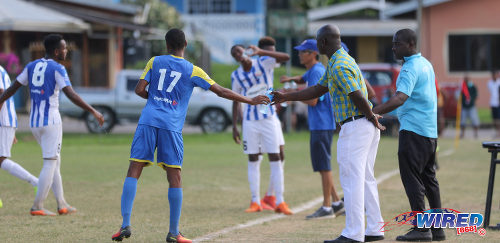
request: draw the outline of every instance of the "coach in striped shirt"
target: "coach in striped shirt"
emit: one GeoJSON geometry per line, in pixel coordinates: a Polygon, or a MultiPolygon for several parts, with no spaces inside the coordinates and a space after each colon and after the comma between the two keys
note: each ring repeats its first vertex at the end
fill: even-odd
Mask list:
{"type": "Polygon", "coordinates": [[[382,229],[383,221],[380,210],[377,185],[373,170],[380,136],[380,129],[386,129],[378,123],[379,116],[371,111],[372,104],[368,100],[368,92],[360,70],[353,58],[341,47],[340,32],[337,26],[325,25],[317,31],[317,46],[321,54],[325,54],[330,58],[326,73],[316,85],[298,92],[286,93],[274,92],[275,103],[292,100],[308,100],[319,97],[329,91],[332,98],[336,120],[341,126],[337,147],[337,159],[339,166],[340,181],[344,194],[344,202],[346,214],[346,225],[338,239],[324,241],[325,243],[356,242],[362,242],[375,241],[384,239],[382,229]],[[367,226],[365,231],[365,209],[367,217],[367,226]]]}

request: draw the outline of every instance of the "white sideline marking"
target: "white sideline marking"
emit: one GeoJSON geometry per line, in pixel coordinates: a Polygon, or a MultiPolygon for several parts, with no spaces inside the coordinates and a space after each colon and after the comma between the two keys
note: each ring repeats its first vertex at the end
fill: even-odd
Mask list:
{"type": "MultiPolygon", "coordinates": [[[[249,227],[271,221],[287,217],[282,214],[276,214],[268,216],[249,221],[245,223],[225,228],[221,230],[193,239],[194,243],[195,242],[207,241],[233,231],[249,227]]],[[[316,198],[301,205],[297,207],[290,209],[295,213],[299,213],[309,209],[322,202],[323,200],[323,196],[316,198]]],[[[393,176],[399,173],[399,169],[396,169],[385,173],[381,175],[377,178],[377,184],[379,184],[393,176]]],[[[449,149],[440,153],[439,153],[438,157],[445,157],[450,155],[454,153],[454,149],[449,149]]],[[[337,194],[340,196],[344,193],[341,191],[337,194]]]]}
{"type": "MultiPolygon", "coordinates": [[[[278,219],[285,218],[286,216],[282,214],[276,214],[249,221],[245,223],[229,227],[223,229],[197,238],[192,241],[196,242],[206,241],[233,231],[249,227],[278,219]]],[[[290,209],[295,213],[299,213],[303,211],[307,210],[322,202],[323,200],[323,196],[321,196],[305,203],[297,207],[290,209]]],[[[383,174],[377,180],[377,185],[384,181],[388,179],[392,176],[399,173],[399,168],[394,170],[383,174]]],[[[339,197],[344,193],[339,191],[339,197]]]]}

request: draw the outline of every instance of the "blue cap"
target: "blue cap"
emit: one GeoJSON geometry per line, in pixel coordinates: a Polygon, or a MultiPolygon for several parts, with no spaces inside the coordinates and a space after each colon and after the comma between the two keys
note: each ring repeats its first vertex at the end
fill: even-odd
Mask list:
{"type": "Polygon", "coordinates": [[[317,45],[317,43],[315,39],[306,39],[299,45],[293,48],[299,51],[309,50],[318,52],[317,45]]]}

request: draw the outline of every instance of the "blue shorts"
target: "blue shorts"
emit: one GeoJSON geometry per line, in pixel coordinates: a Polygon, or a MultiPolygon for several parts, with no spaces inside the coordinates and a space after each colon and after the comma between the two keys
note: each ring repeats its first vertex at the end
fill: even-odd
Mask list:
{"type": "Polygon", "coordinates": [[[181,168],[183,160],[183,139],[181,133],[175,132],[146,125],[139,124],[136,129],[131,148],[130,161],[147,163],[146,167],[153,164],[155,149],[157,149],[157,165],[166,169],[166,167],[177,168],[181,168]]]}
{"type": "Polygon", "coordinates": [[[310,130],[310,151],[312,166],[314,172],[323,171],[331,171],[331,147],[333,138],[334,130],[310,130]]]}

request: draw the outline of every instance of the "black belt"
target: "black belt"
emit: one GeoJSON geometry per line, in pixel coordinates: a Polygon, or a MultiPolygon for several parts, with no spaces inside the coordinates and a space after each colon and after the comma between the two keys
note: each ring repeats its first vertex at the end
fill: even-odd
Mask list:
{"type": "Polygon", "coordinates": [[[350,117],[341,122],[340,121],[340,125],[344,125],[344,124],[355,120],[360,119],[365,117],[365,115],[358,115],[356,116],[350,117]]]}

